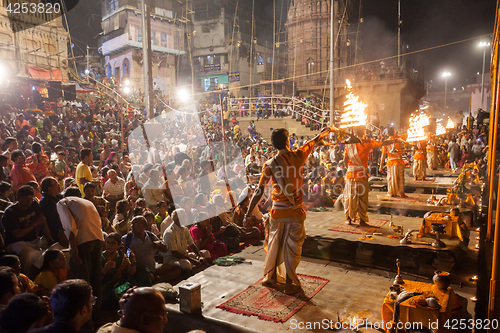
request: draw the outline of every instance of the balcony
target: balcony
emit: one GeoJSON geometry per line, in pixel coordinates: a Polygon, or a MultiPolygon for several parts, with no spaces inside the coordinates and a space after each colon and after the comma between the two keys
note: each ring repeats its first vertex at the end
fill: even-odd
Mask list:
{"type": "MultiPolygon", "coordinates": [[[[123,34],[103,43],[102,48],[102,52],[104,56],[107,56],[115,54],[131,48],[142,49],[142,42],[131,40],[128,33],[123,34]]],[[[184,55],[185,51],[174,49],[169,48],[157,45],[152,45],[152,51],[155,52],[170,54],[179,55],[184,55]]]]}

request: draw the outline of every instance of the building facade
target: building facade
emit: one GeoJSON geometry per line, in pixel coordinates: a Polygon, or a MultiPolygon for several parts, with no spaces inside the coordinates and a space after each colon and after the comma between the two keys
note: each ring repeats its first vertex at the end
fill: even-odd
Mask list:
{"type": "MultiPolygon", "coordinates": [[[[0,0],[0,62],[7,76],[11,78],[19,77],[55,81],[68,81],[68,48],[69,34],[63,26],[59,7],[57,12],[47,13],[47,11],[29,11],[25,14],[15,14],[13,5],[15,1],[0,0]]],[[[30,3],[46,3],[40,0],[35,0],[30,3]]]]}
{"type": "MultiPolygon", "coordinates": [[[[286,26],[289,50],[288,55],[288,76],[293,83],[294,89],[297,93],[315,93],[323,95],[330,82],[329,70],[330,60],[330,46],[331,30],[330,26],[331,10],[331,0],[295,0],[289,8],[286,26]]],[[[334,1],[334,14],[339,23],[334,26],[334,36],[336,36],[336,45],[334,54],[335,82],[343,84],[342,80],[337,78],[342,77],[347,64],[347,32],[348,22],[342,14],[346,1],[334,1]]]]}
{"type": "MultiPolygon", "coordinates": [[[[221,89],[229,89],[230,94],[236,97],[248,97],[266,93],[272,86],[266,83],[273,79],[278,80],[284,77],[286,62],[286,45],[282,45],[280,50],[279,34],[274,35],[275,45],[273,54],[273,12],[262,14],[267,2],[258,0],[254,1],[218,0],[209,1],[203,0],[193,0],[191,51],[191,56],[193,67],[192,71],[194,90],[201,92],[209,92],[221,89]]],[[[275,84],[276,93],[282,92],[275,84]]]]}
{"type": "MultiPolygon", "coordinates": [[[[129,80],[132,89],[140,92],[144,91],[144,82],[142,40],[147,37],[143,31],[141,13],[139,7],[139,1],[125,0],[103,0],[102,5],[102,18],[103,34],[101,50],[105,60],[105,74],[108,79],[113,79],[118,83],[123,83],[125,79],[129,80]]],[[[171,95],[177,83],[177,70],[180,57],[186,54],[184,45],[184,37],[185,25],[182,21],[182,14],[177,12],[172,0],[157,0],[147,2],[149,9],[151,48],[153,86],[155,90],[159,90],[166,96],[171,95]]]]}

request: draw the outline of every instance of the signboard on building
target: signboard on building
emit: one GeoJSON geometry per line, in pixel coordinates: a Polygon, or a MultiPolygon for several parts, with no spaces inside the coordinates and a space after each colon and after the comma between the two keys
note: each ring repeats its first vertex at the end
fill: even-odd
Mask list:
{"type": "Polygon", "coordinates": [[[230,82],[239,82],[240,80],[240,73],[238,72],[231,72],[233,73],[228,73],[229,81],[230,82]]]}
{"type": "Polygon", "coordinates": [[[203,71],[208,72],[216,71],[220,71],[221,69],[221,64],[208,64],[203,66],[203,71]]]}

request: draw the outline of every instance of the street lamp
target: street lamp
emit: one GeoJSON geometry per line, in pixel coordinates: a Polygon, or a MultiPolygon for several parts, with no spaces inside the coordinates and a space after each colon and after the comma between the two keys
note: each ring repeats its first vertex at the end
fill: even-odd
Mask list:
{"type": "Polygon", "coordinates": [[[482,75],[481,94],[481,109],[483,109],[484,97],[484,81],[485,63],[485,56],[486,48],[490,46],[491,45],[490,42],[480,42],[478,46],[482,48],[483,50],[483,56],[482,75]]]}
{"type": "Polygon", "coordinates": [[[447,109],[447,85],[448,77],[452,75],[451,74],[450,72],[443,72],[441,76],[445,79],[445,87],[444,102],[444,106],[445,112],[447,109]]]}
{"type": "Polygon", "coordinates": [[[184,104],[190,101],[191,95],[187,88],[185,87],[179,87],[176,93],[178,101],[183,104],[184,104]]]}

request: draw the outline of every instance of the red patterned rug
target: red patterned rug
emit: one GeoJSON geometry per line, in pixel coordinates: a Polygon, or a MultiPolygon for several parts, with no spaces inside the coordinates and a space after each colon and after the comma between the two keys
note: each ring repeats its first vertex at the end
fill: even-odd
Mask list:
{"type": "Polygon", "coordinates": [[[370,218],[368,222],[369,226],[359,226],[358,224],[354,224],[348,225],[343,221],[338,223],[333,227],[329,229],[331,231],[342,232],[354,234],[360,234],[365,235],[372,234],[377,231],[377,229],[385,225],[389,220],[370,218]]]}
{"type": "Polygon", "coordinates": [[[278,322],[285,322],[305,305],[307,301],[319,292],[330,280],[318,277],[298,274],[299,279],[302,285],[304,291],[304,295],[298,297],[293,295],[287,295],[279,290],[262,285],[262,279],[252,285],[229,300],[216,307],[227,311],[248,316],[255,315],[262,320],[278,322]]]}

